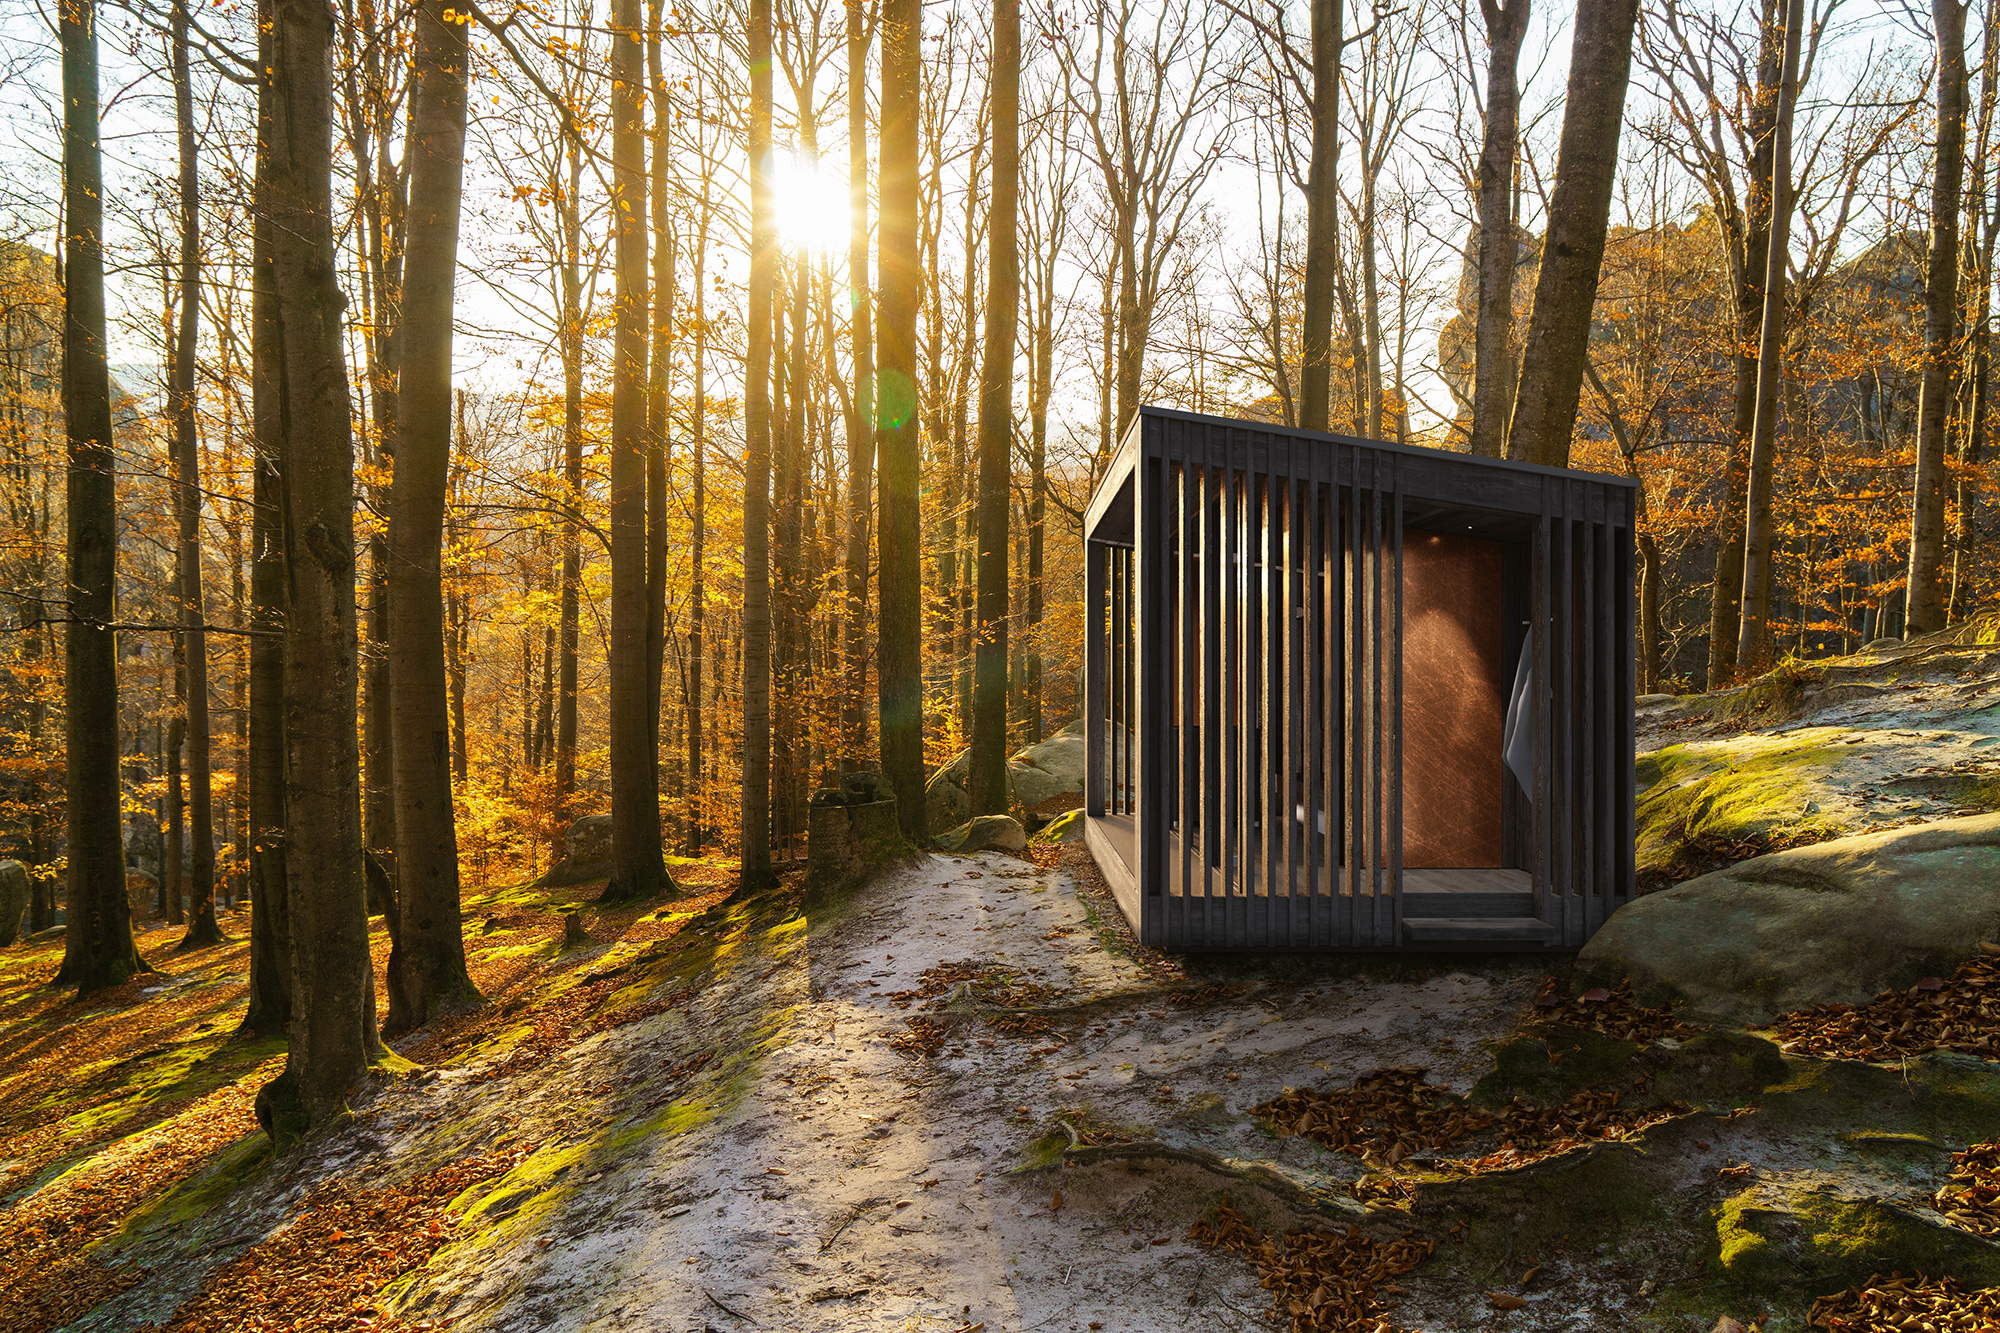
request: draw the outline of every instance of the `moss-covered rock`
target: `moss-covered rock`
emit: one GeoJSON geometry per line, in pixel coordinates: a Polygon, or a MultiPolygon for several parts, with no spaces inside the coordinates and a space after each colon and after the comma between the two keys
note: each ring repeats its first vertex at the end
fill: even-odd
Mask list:
{"type": "Polygon", "coordinates": [[[1949,1275],[1972,1287],[2000,1285],[2000,1244],[1947,1224],[1935,1212],[1876,1197],[1843,1197],[1837,1180],[1809,1172],[1801,1177],[1762,1181],[1725,1201],[1714,1213],[1716,1258],[1722,1276],[1739,1286],[1767,1292],[1828,1292],[1865,1284],[1873,1275],[1891,1273],[1949,1275]]]}
{"type": "Polygon", "coordinates": [[[1983,940],[2000,937],[2000,815],[1982,815],[1832,841],[1758,857],[1635,901],[1616,912],[1579,955],[1576,976],[1582,984],[1611,985],[1628,976],[1642,1004],[1684,1003],[1690,1013],[1743,1025],[1765,1024],[1777,1015],[1819,1003],[1861,1003],[1886,989],[1907,987],[1924,976],[1947,974],[1983,940]]]}

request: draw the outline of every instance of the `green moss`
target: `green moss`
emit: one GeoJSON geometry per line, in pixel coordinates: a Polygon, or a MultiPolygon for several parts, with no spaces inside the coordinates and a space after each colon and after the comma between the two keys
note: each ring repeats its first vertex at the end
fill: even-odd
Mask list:
{"type": "Polygon", "coordinates": [[[1560,1025],[1544,1025],[1494,1048],[1494,1067],[1471,1091],[1470,1100],[1478,1106],[1495,1110],[1519,1095],[1537,1106],[1557,1105],[1588,1086],[1611,1081],[1630,1082],[1633,1058],[1642,1048],[1642,1043],[1618,1040],[1591,1030],[1560,1025]]]}
{"type": "Polygon", "coordinates": [[[1852,758],[1849,748],[1829,743],[1848,732],[1839,728],[1810,728],[1775,737],[1747,737],[1725,742],[1694,742],[1668,747],[1644,757],[1637,771],[1650,779],[1637,802],[1637,857],[1640,874],[1677,875],[1701,870],[1699,851],[1703,846],[1808,841],[1845,832],[1845,826],[1828,814],[1806,812],[1815,791],[1813,777],[1852,758]]]}
{"type": "Polygon", "coordinates": [[[272,1143],[261,1131],[248,1134],[222,1149],[200,1170],[144,1203],[125,1220],[111,1243],[149,1233],[177,1228],[202,1216],[231,1197],[238,1187],[254,1179],[272,1159],[272,1143]]]}

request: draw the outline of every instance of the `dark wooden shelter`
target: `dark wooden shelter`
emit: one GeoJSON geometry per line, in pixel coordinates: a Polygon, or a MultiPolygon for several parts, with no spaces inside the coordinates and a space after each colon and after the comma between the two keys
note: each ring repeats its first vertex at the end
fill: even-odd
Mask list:
{"type": "Polygon", "coordinates": [[[1144,407],[1125,436],[1087,511],[1087,845],[1143,943],[1166,949],[1577,949],[1633,891],[1633,482],[1623,479],[1144,407]]]}

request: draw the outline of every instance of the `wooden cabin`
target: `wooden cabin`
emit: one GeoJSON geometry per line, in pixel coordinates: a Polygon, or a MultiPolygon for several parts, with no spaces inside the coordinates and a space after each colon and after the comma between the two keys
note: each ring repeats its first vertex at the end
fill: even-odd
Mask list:
{"type": "Polygon", "coordinates": [[[1145,407],[1133,422],[1086,511],[1086,844],[1143,944],[1164,949],[1578,949],[1634,891],[1633,482],[1627,479],[1145,407]]]}

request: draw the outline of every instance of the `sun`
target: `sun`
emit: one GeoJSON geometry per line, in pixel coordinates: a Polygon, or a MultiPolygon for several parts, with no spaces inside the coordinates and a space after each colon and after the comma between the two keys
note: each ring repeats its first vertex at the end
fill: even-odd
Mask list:
{"type": "Polygon", "coordinates": [[[846,180],[827,169],[825,163],[802,151],[779,148],[773,151],[773,195],[775,219],[781,243],[790,248],[824,252],[844,249],[848,243],[850,212],[846,180]]]}

